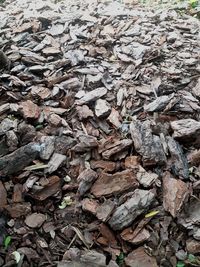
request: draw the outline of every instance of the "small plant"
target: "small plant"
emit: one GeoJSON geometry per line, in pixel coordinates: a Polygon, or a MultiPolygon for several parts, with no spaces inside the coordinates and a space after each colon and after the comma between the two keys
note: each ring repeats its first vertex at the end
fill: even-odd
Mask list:
{"type": "Polygon", "coordinates": [[[119,255],[119,257],[118,255],[116,261],[119,266],[122,266],[124,262],[124,259],[125,257],[123,252],[122,251],[119,255]]]}

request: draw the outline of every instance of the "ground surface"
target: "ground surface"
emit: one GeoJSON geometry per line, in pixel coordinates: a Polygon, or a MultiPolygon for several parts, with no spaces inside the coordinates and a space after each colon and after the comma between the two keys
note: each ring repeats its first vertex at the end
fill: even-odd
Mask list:
{"type": "Polygon", "coordinates": [[[200,130],[199,104],[200,92],[199,32],[200,24],[196,18],[186,15],[182,10],[142,8],[132,3],[125,7],[122,2],[98,3],[94,1],[75,1],[71,3],[40,1],[7,1],[0,8],[0,66],[1,70],[0,85],[0,266],[16,266],[101,267],[106,266],[151,267],[164,266],[168,267],[200,266],[200,184],[199,180],[200,150],[199,134],[200,130]]]}

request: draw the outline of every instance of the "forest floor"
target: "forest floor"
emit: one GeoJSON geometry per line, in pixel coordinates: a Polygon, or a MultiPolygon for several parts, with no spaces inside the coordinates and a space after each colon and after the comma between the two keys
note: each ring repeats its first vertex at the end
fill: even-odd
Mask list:
{"type": "Polygon", "coordinates": [[[198,12],[194,9],[174,8],[143,6],[129,1],[115,2],[77,1],[63,2],[11,0],[3,3],[0,8],[0,266],[33,267],[37,266],[80,267],[173,267],[200,266],[200,100],[200,22],[197,18],[198,12]]]}

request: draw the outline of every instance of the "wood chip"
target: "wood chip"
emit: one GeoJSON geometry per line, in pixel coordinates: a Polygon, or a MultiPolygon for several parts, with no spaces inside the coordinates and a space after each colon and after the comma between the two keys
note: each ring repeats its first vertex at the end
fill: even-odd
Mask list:
{"type": "Polygon", "coordinates": [[[92,194],[96,195],[95,196],[95,197],[108,196],[113,194],[122,193],[127,190],[136,188],[138,184],[136,180],[136,175],[130,170],[125,170],[125,171],[114,173],[116,174],[110,174],[104,173],[102,172],[97,180],[94,184],[91,189],[92,194]]]}

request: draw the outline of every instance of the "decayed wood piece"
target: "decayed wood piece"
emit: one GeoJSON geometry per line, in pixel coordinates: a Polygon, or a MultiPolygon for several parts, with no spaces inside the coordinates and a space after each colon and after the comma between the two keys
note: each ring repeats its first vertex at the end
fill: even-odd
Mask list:
{"type": "Polygon", "coordinates": [[[104,173],[102,172],[97,180],[94,184],[91,189],[91,191],[96,197],[107,196],[114,194],[121,193],[129,189],[133,189],[137,187],[138,183],[136,180],[136,176],[134,172],[131,170],[125,170],[125,171],[114,173],[116,174],[110,174],[104,173]]]}
{"type": "Polygon", "coordinates": [[[91,187],[93,183],[94,183],[98,176],[98,174],[94,171],[90,169],[87,169],[80,173],[80,174],[77,179],[77,180],[79,183],[78,192],[80,196],[83,196],[91,187]]]}
{"type": "Polygon", "coordinates": [[[187,140],[187,142],[189,138],[196,138],[199,136],[200,130],[200,122],[197,121],[192,119],[181,119],[183,120],[173,121],[171,122],[171,126],[174,132],[173,134],[174,138],[178,138],[187,140]]]}
{"type": "Polygon", "coordinates": [[[168,147],[171,157],[171,163],[172,161],[171,167],[171,171],[177,176],[178,176],[183,179],[188,179],[189,175],[189,169],[187,159],[183,152],[182,148],[181,147],[177,141],[175,141],[172,137],[168,137],[166,138],[167,140],[168,147]]]}
{"type": "Polygon", "coordinates": [[[180,211],[189,194],[189,190],[187,184],[180,180],[175,179],[171,177],[170,173],[167,172],[163,178],[163,205],[165,210],[170,212],[170,214],[174,217],[176,217],[180,211]]]}
{"type": "Polygon", "coordinates": [[[141,155],[142,155],[142,158],[144,166],[159,164],[165,164],[167,159],[166,158],[160,139],[158,136],[152,134],[150,121],[146,120],[148,121],[143,122],[137,121],[133,121],[130,126],[130,130],[136,151],[141,155]]]}
{"type": "Polygon", "coordinates": [[[30,143],[26,145],[22,147],[21,147],[10,154],[0,158],[0,175],[10,175],[16,173],[21,170],[22,170],[32,162],[38,156],[40,149],[41,151],[41,146],[37,143],[30,143]]]}
{"type": "Polygon", "coordinates": [[[151,204],[155,198],[155,194],[154,192],[150,190],[148,191],[144,190],[136,189],[133,194],[132,197],[123,204],[116,209],[111,218],[109,221],[109,224],[113,230],[120,230],[128,226],[141,214],[146,211],[151,204]]]}

